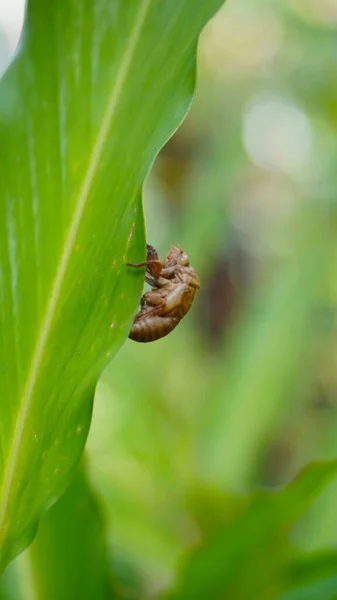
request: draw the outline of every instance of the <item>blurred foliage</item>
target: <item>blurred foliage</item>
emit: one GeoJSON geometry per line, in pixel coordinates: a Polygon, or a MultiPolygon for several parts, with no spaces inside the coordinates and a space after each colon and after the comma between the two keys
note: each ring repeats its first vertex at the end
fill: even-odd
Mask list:
{"type": "MultiPolygon", "coordinates": [[[[156,597],[175,582],[177,565],[187,549],[194,546],[210,523],[223,519],[219,494],[227,496],[227,510],[236,510],[237,495],[261,486],[275,487],[290,480],[310,459],[336,457],[336,297],[335,272],[337,220],[335,193],[336,117],[335,47],[337,35],[337,12],[329,1],[294,2],[273,3],[266,0],[229,0],[204,31],[199,49],[198,87],[195,101],[185,122],[163,149],[146,184],[145,203],[148,240],[164,255],[177,240],[188,252],[203,284],[192,311],[172,336],[146,347],[128,342],[105,373],[97,389],[93,426],[89,440],[90,474],[106,512],[111,550],[116,548],[133,563],[144,580],[144,597],[156,597]]],[[[333,481],[287,539],[293,551],[303,552],[298,559],[305,561],[306,553],[334,547],[337,541],[335,518],[337,487],[333,481]]],[[[263,548],[254,568],[257,580],[266,560],[263,548]]],[[[265,597],[276,598],[282,590],[275,592],[265,597]]],[[[222,597],[238,598],[233,591],[222,597]]]]}
{"type": "Polygon", "coordinates": [[[145,208],[148,240],[164,255],[172,244],[179,241],[199,273],[203,284],[191,312],[170,336],[153,344],[139,345],[129,341],[106,370],[97,387],[93,422],[88,445],[89,476],[102,512],[112,580],[119,577],[135,599],[186,598],[284,600],[337,600],[336,517],[337,485],[334,459],[337,453],[337,327],[336,310],[337,208],[336,204],[337,106],[336,52],[337,32],[337,4],[330,0],[229,0],[204,31],[199,48],[197,95],[187,119],[163,149],[145,186],[145,208]],[[289,484],[301,468],[314,458],[324,461],[310,466],[289,484]]]}
{"type": "Polygon", "coordinates": [[[224,509],[222,521],[219,518],[200,546],[187,559],[177,591],[169,596],[170,600],[182,600],[186,598],[235,598],[239,600],[250,599],[275,598],[286,577],[283,572],[288,556],[288,547],[286,543],[287,532],[293,522],[312,501],[312,496],[318,493],[319,486],[326,483],[326,479],[336,475],[337,464],[335,460],[329,464],[317,464],[308,468],[288,486],[279,492],[260,492],[247,499],[246,502],[237,501],[236,514],[226,518],[224,509]]]}
{"type": "Polygon", "coordinates": [[[1,76],[6,67],[10,59],[10,48],[9,43],[0,25],[0,74],[1,76]]]}
{"type": "Polygon", "coordinates": [[[33,576],[31,584],[31,595],[52,600],[71,600],[74,596],[74,589],[78,598],[87,599],[107,600],[116,597],[113,592],[113,580],[109,581],[109,573],[104,536],[104,523],[99,512],[98,506],[86,480],[85,473],[83,467],[75,475],[73,480],[63,497],[47,513],[41,521],[38,534],[28,551],[17,563],[23,570],[29,558],[29,567],[33,576]]]}

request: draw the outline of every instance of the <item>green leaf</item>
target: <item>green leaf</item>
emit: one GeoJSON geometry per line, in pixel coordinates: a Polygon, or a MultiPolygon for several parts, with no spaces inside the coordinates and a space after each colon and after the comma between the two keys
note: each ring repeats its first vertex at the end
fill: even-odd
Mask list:
{"type": "Polygon", "coordinates": [[[125,266],[126,260],[141,260],[144,254],[144,236],[141,201],[141,186],[156,153],[184,116],[193,95],[197,36],[204,24],[220,5],[222,1],[162,0],[29,0],[20,52],[0,83],[0,387],[1,409],[0,436],[0,562],[3,566],[32,540],[39,516],[65,489],[82,452],[90,422],[93,392],[98,375],[126,338],[142,287],[143,275],[125,266]]]}
{"type": "Polygon", "coordinates": [[[296,589],[281,596],[276,600],[322,600],[320,599],[329,600],[337,600],[337,575],[335,575],[321,580],[315,583],[304,587],[300,589],[296,589]]]}
{"type": "Polygon", "coordinates": [[[57,600],[73,600],[75,595],[82,600],[111,600],[115,599],[132,600],[141,595],[141,588],[138,575],[118,556],[109,556],[106,529],[106,520],[102,512],[87,476],[87,463],[82,463],[65,493],[40,521],[38,532],[31,546],[11,563],[1,579],[0,598],[7,597],[14,600],[26,600],[27,598],[57,600]]]}
{"type": "Polygon", "coordinates": [[[83,467],[76,474],[64,495],[47,513],[41,520],[38,533],[33,543],[13,564],[18,563],[20,570],[20,563],[27,566],[31,574],[31,594],[35,599],[64,600],[71,600],[74,596],[76,589],[76,597],[86,600],[110,600],[118,597],[113,591],[112,580],[110,580],[108,558],[104,536],[104,522],[97,505],[96,500],[91,491],[83,467]]]}
{"type": "Polygon", "coordinates": [[[288,591],[280,596],[278,600],[315,600],[319,598],[326,600],[333,600],[337,598],[337,553],[334,549],[329,551],[321,552],[300,556],[292,559],[286,569],[287,581],[287,587],[288,591]]]}
{"type": "Polygon", "coordinates": [[[296,519],[303,513],[318,494],[337,473],[337,461],[329,461],[309,465],[296,479],[279,492],[259,492],[255,494],[231,517],[224,522],[220,520],[206,536],[202,544],[186,559],[176,591],[168,596],[169,600],[182,600],[186,598],[217,600],[225,597],[240,600],[276,598],[276,592],[282,581],[282,571],[287,549],[286,541],[289,529],[296,519]]]}

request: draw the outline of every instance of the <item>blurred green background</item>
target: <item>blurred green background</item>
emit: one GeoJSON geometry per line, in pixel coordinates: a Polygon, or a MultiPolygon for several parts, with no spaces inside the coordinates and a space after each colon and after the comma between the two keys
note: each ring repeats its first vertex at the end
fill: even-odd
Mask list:
{"type": "MultiPolygon", "coordinates": [[[[336,261],[337,257],[336,169],[337,89],[337,3],[333,0],[229,0],[205,29],[199,42],[196,98],[187,119],[161,152],[143,190],[148,239],[164,258],[170,246],[178,242],[187,252],[203,283],[191,312],[171,335],[153,344],[143,345],[128,341],[104,373],[98,385],[87,455],[91,483],[104,520],[110,557],[125,582],[136,576],[142,591],[139,597],[154,598],[174,584],[176,567],[184,550],[200,540],[200,531],[216,518],[217,495],[231,499],[260,487],[273,489],[289,481],[309,460],[337,457],[336,261]]],[[[287,539],[293,550],[305,553],[337,547],[337,484],[333,481],[287,539]]],[[[325,594],[302,598],[336,598],[325,594]]]]}
{"type": "MultiPolygon", "coordinates": [[[[201,276],[202,286],[192,311],[172,335],[154,344],[140,345],[128,341],[102,377],[97,389],[93,423],[88,445],[92,481],[103,504],[109,527],[110,546],[136,565],[152,591],[171,584],[173,570],[182,548],[199,537],[190,501],[195,486],[207,481],[225,490],[248,491],[258,485],[275,486],[287,481],[310,459],[336,456],[336,247],[336,168],[337,80],[336,76],[337,4],[330,0],[291,0],[280,2],[261,0],[229,0],[204,31],[200,41],[196,98],[186,121],[162,151],[146,183],[144,197],[148,239],[163,257],[172,243],[180,242],[201,276]]],[[[336,512],[337,486],[332,484],[296,533],[294,543],[307,551],[337,544],[336,512]]]]}

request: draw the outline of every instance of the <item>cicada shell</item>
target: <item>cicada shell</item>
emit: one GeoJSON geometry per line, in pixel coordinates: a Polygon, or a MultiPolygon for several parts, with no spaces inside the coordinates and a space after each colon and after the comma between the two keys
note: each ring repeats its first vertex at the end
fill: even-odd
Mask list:
{"type": "Polygon", "coordinates": [[[178,246],[172,247],[165,259],[161,262],[156,251],[152,246],[147,245],[147,260],[143,263],[136,264],[128,263],[129,266],[136,267],[146,266],[145,280],[151,286],[150,290],[142,296],[140,309],[135,318],[129,336],[132,340],[145,343],[159,339],[165,336],[173,330],[190,309],[196,293],[200,286],[200,280],[195,270],[190,266],[188,255],[178,246]]]}

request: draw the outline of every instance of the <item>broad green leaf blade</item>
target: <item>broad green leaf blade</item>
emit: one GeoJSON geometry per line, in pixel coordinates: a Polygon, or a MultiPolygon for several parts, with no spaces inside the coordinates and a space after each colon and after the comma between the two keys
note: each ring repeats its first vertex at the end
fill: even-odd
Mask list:
{"type": "Polygon", "coordinates": [[[222,1],[162,0],[30,0],[20,52],[0,83],[0,393],[1,409],[0,432],[0,563],[5,564],[32,540],[39,514],[62,493],[82,452],[90,422],[93,390],[99,373],[126,338],[142,287],[143,275],[125,267],[126,260],[140,260],[145,252],[141,202],[141,186],[156,153],[182,119],[191,100],[194,85],[196,41],[201,28],[222,1]]]}
{"type": "Polygon", "coordinates": [[[260,492],[252,496],[238,513],[224,522],[218,522],[211,532],[207,534],[203,543],[186,560],[177,590],[167,597],[171,600],[182,600],[186,598],[217,600],[225,597],[243,600],[275,598],[275,590],[280,585],[286,549],[286,536],[290,527],[309,506],[315,498],[337,473],[337,461],[329,461],[309,465],[296,479],[279,492],[260,492]],[[271,588],[274,593],[270,594],[271,588]]]}

